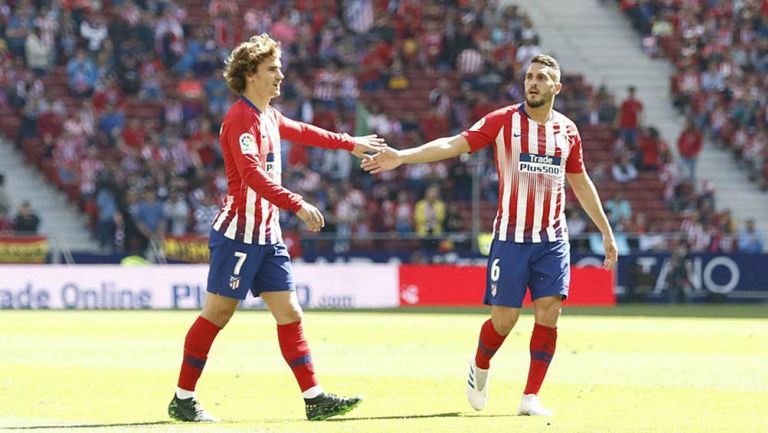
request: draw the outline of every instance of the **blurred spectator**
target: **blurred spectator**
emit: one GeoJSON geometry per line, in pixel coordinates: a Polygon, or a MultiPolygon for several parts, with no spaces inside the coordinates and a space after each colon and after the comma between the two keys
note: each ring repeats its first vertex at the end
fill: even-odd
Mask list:
{"type": "Polygon", "coordinates": [[[395,225],[397,233],[404,234],[408,234],[413,232],[413,227],[414,213],[412,204],[410,201],[407,191],[402,190],[398,192],[397,198],[397,202],[395,206],[395,210],[396,220],[395,225]]]}
{"type": "Polygon", "coordinates": [[[744,229],[740,232],[738,246],[739,252],[748,253],[759,253],[763,251],[764,245],[763,235],[755,228],[754,220],[749,219],[746,220],[744,229]]]}
{"type": "Polygon", "coordinates": [[[34,13],[33,6],[26,2],[20,2],[5,24],[4,32],[5,40],[9,50],[16,58],[25,59],[25,42],[29,33],[33,31],[34,13]]]}
{"type": "Polygon", "coordinates": [[[407,90],[410,86],[410,82],[404,70],[401,58],[396,58],[393,62],[389,72],[388,88],[391,90],[407,90]]]}
{"type": "Polygon", "coordinates": [[[416,203],[413,216],[415,224],[415,231],[420,236],[440,236],[443,232],[443,227],[446,217],[446,208],[445,204],[440,198],[440,191],[437,185],[430,185],[427,189],[423,198],[416,203]]]}
{"type": "Polygon", "coordinates": [[[203,236],[207,236],[211,229],[211,224],[219,211],[219,206],[215,204],[210,194],[204,194],[200,205],[195,208],[194,213],[194,233],[203,236]]]}
{"type": "Polygon", "coordinates": [[[177,94],[183,99],[191,99],[196,100],[202,98],[204,95],[203,83],[196,77],[192,71],[188,71],[184,73],[183,77],[179,82],[177,86],[177,94]]]}
{"type": "Polygon", "coordinates": [[[657,171],[660,167],[660,153],[669,147],[661,138],[658,129],[654,127],[648,127],[642,132],[638,138],[639,164],[640,169],[644,171],[657,171]]]}
{"type": "Polygon", "coordinates": [[[102,181],[99,185],[96,195],[96,204],[98,208],[98,214],[96,224],[96,233],[100,248],[105,252],[110,253],[113,251],[116,231],[118,224],[121,220],[121,215],[118,208],[117,199],[115,195],[114,187],[110,182],[102,181]]]}
{"type": "Polygon", "coordinates": [[[12,204],[9,196],[6,190],[5,185],[5,175],[0,172],[0,212],[4,213],[7,215],[10,211],[12,204]]]}
{"type": "Polygon", "coordinates": [[[580,235],[586,232],[589,222],[585,216],[581,208],[577,206],[566,207],[567,216],[566,217],[566,221],[569,235],[576,236],[580,235]]]}
{"type": "Polygon", "coordinates": [[[8,214],[7,210],[0,209],[0,235],[5,234],[11,234],[13,231],[13,225],[11,220],[8,214]]]}
{"type": "Polygon", "coordinates": [[[617,190],[612,198],[605,202],[604,206],[606,210],[611,212],[612,218],[610,221],[613,226],[618,225],[620,221],[629,220],[632,218],[632,208],[630,202],[623,197],[621,190],[617,190]]]}
{"type": "Polygon", "coordinates": [[[526,68],[529,63],[531,59],[542,52],[541,48],[537,44],[535,40],[531,38],[523,39],[522,44],[518,48],[516,52],[516,62],[526,68]]]}
{"type": "Polygon", "coordinates": [[[52,59],[52,46],[43,40],[41,29],[39,27],[35,27],[33,32],[29,33],[25,42],[25,50],[28,67],[38,76],[44,76],[47,72],[51,65],[52,59]]]}
{"type": "Polygon", "coordinates": [[[40,219],[37,214],[33,210],[29,201],[24,201],[19,208],[13,222],[13,228],[16,233],[29,235],[36,234],[40,223],[40,219]]]}
{"type": "Polygon", "coordinates": [[[627,151],[621,153],[621,155],[616,158],[611,170],[614,180],[621,182],[628,182],[637,178],[638,174],[637,170],[631,162],[629,154],[627,151]]]}
{"type": "Polygon", "coordinates": [[[116,105],[109,103],[105,110],[99,118],[98,123],[98,130],[107,137],[116,137],[122,135],[123,130],[125,127],[125,116],[124,112],[120,111],[116,105]]]}
{"type": "Polygon", "coordinates": [[[616,119],[617,125],[620,131],[621,137],[627,147],[633,149],[636,147],[638,130],[642,123],[643,104],[636,98],[636,90],[634,86],[627,87],[627,97],[622,103],[619,110],[618,118],[616,119]]]}
{"type": "Polygon", "coordinates": [[[693,272],[693,267],[688,255],[688,250],[684,242],[680,242],[678,246],[674,248],[669,260],[665,283],[668,299],[670,303],[685,303],[692,295],[692,288],[690,283],[690,279],[693,272]]]}
{"type": "Polygon", "coordinates": [[[692,252],[705,252],[711,243],[711,236],[709,232],[702,223],[700,213],[696,210],[689,210],[686,217],[681,224],[681,231],[685,234],[688,244],[688,246],[692,252]]]}
{"type": "Polygon", "coordinates": [[[80,23],[80,36],[87,41],[87,49],[92,53],[96,53],[101,50],[102,46],[108,35],[108,31],[102,16],[94,13],[95,14],[90,14],[80,23]]]}
{"type": "Polygon", "coordinates": [[[190,209],[183,195],[178,191],[172,191],[169,198],[164,205],[164,214],[168,221],[168,234],[172,236],[182,236],[186,234],[189,220],[190,209]]]}
{"type": "Polygon", "coordinates": [[[134,217],[137,229],[149,241],[158,241],[163,239],[166,231],[166,217],[162,203],[157,200],[157,195],[154,189],[150,187],[145,189],[142,200],[137,203],[134,217]]]}
{"type": "Polygon", "coordinates": [[[695,126],[693,120],[689,118],[686,121],[685,127],[679,136],[677,144],[679,153],[681,157],[681,162],[685,168],[686,172],[686,178],[692,182],[696,181],[696,162],[703,146],[703,140],[701,132],[695,126]]]}
{"type": "Polygon", "coordinates": [[[74,97],[87,97],[91,95],[95,87],[98,76],[96,66],[92,60],[86,56],[82,50],[78,50],[75,57],[70,60],[67,65],[68,81],[70,92],[74,97]]]}

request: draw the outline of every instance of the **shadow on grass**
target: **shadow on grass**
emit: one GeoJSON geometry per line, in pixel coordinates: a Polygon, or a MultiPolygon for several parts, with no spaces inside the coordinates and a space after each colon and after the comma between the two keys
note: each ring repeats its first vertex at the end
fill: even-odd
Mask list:
{"type": "Polygon", "coordinates": [[[387,416],[359,417],[349,417],[328,419],[326,422],[339,422],[352,421],[375,420],[419,419],[438,418],[448,418],[469,417],[485,418],[508,417],[514,416],[511,414],[496,414],[476,415],[474,414],[470,415],[458,412],[450,412],[446,413],[429,414],[411,415],[387,416]]]}
{"type": "Polygon", "coordinates": [[[8,427],[0,427],[0,430],[33,430],[56,429],[60,429],[64,428],[69,429],[103,428],[120,427],[131,427],[154,426],[173,424],[171,421],[156,421],[152,422],[120,423],[90,424],[82,424],[66,425],[64,424],[48,425],[12,426],[8,427]]]}
{"type": "MultiPolygon", "coordinates": [[[[567,300],[563,305],[563,315],[572,316],[615,316],[638,317],[688,317],[711,318],[768,318],[768,304],[764,303],[744,304],[704,304],[682,305],[654,304],[625,304],[612,307],[587,307],[569,306],[567,300]]],[[[407,307],[394,309],[350,309],[346,310],[330,309],[311,309],[312,313],[322,313],[326,312],[335,313],[342,312],[346,313],[403,314],[471,314],[490,315],[489,307],[407,307]]],[[[522,310],[523,315],[533,314],[533,310],[529,307],[522,310]]]]}

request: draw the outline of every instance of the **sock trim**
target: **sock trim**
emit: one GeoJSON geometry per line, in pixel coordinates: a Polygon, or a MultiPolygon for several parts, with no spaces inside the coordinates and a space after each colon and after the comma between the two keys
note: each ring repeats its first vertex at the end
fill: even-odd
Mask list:
{"type": "Polygon", "coordinates": [[[176,391],[175,393],[177,398],[182,399],[194,398],[195,396],[195,391],[193,390],[187,390],[180,387],[177,387],[176,391]]]}
{"type": "Polygon", "coordinates": [[[303,398],[307,399],[311,399],[323,394],[324,392],[321,386],[319,384],[314,386],[313,386],[302,392],[302,394],[303,398]]]}

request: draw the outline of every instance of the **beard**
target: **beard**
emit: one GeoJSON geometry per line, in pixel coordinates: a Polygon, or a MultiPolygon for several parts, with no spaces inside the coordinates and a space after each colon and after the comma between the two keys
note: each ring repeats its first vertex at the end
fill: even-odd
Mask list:
{"type": "Polygon", "coordinates": [[[544,91],[546,92],[540,92],[538,96],[541,98],[537,100],[533,99],[529,94],[526,93],[526,103],[532,108],[539,108],[545,105],[552,100],[553,93],[544,91]]]}

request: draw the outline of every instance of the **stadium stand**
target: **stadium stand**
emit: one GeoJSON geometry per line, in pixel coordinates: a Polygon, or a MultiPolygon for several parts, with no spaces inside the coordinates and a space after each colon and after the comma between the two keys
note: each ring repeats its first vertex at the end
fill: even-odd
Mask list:
{"type": "MultiPolygon", "coordinates": [[[[232,98],[220,78],[222,60],[235,43],[250,34],[268,32],[282,41],[287,82],[277,107],[288,116],[352,134],[380,133],[395,147],[408,147],[442,135],[457,133],[494,108],[521,100],[521,72],[531,57],[540,51],[537,33],[523,11],[511,5],[497,15],[489,2],[461,2],[448,6],[436,1],[369,2],[370,9],[340,8],[337,1],[249,2],[231,0],[146,2],[128,1],[43,3],[38,11],[28,0],[5,9],[4,33],[7,47],[2,56],[0,128],[44,175],[91,217],[91,225],[105,251],[138,249],[147,244],[133,222],[137,208],[148,205],[142,192],[153,189],[173,219],[174,233],[203,233],[225,190],[217,139],[218,124],[232,98]],[[43,46],[36,55],[29,39],[43,46]]],[[[373,179],[361,173],[350,155],[285,145],[284,184],[315,202],[328,216],[328,232],[342,237],[382,232],[408,234],[414,231],[414,206],[429,185],[438,184],[449,211],[444,223],[448,233],[471,230],[471,172],[475,165],[460,161],[414,166],[373,179]]],[[[684,184],[667,146],[650,127],[642,129],[635,145],[620,141],[614,126],[620,107],[604,88],[594,89],[586,77],[567,75],[556,108],[577,121],[582,135],[589,169],[605,201],[621,191],[633,211],[616,222],[617,231],[634,236],[679,230],[683,219],[679,212],[708,199],[684,184]],[[635,179],[619,184],[611,176],[622,153],[639,172],[635,179]]],[[[476,158],[481,181],[480,223],[487,231],[495,214],[497,186],[491,153],[487,152],[476,158]]],[[[295,219],[286,219],[283,227],[289,238],[298,240],[303,234],[295,219]]],[[[703,231],[710,240],[720,229],[720,214],[703,231]]],[[[576,222],[584,219],[575,206],[568,211],[576,222]]],[[[701,241],[702,249],[722,248],[721,244],[701,241]]],[[[350,249],[350,242],[335,241],[336,250],[350,249]]],[[[594,230],[587,224],[582,228],[574,233],[594,230]]],[[[352,248],[371,245],[352,242],[352,248]]]]}

